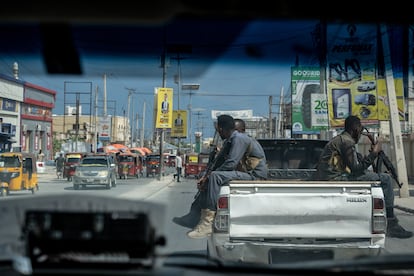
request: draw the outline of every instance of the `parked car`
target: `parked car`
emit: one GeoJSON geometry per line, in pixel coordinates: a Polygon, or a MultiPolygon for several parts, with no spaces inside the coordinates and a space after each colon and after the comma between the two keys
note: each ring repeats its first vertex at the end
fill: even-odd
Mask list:
{"type": "Polygon", "coordinates": [[[376,82],[374,81],[364,81],[357,86],[357,90],[360,92],[365,92],[370,91],[376,89],[376,82]]]}
{"type": "Polygon", "coordinates": [[[79,189],[80,187],[84,188],[88,185],[102,185],[109,189],[116,186],[117,176],[116,168],[115,163],[112,156],[103,154],[101,155],[97,154],[95,155],[89,155],[83,158],[80,163],[76,168],[75,173],[72,178],[73,180],[73,186],[75,190],[79,189]]]}

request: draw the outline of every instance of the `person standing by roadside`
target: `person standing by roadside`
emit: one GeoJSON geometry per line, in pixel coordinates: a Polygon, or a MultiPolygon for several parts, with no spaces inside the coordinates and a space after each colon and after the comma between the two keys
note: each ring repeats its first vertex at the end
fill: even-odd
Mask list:
{"type": "Polygon", "coordinates": [[[42,162],[44,162],[44,158],[45,156],[43,152],[42,153],[42,149],[40,149],[38,154],[37,157],[37,161],[42,162]]]}
{"type": "Polygon", "coordinates": [[[175,173],[174,178],[177,177],[177,182],[180,182],[180,178],[182,171],[182,159],[181,154],[179,151],[176,156],[175,167],[176,165],[176,175],[175,173]]]}
{"type": "Polygon", "coordinates": [[[58,155],[60,156],[55,159],[56,171],[58,178],[60,178],[63,174],[63,170],[65,159],[66,158],[64,158],[62,153],[61,153],[58,155]]]}

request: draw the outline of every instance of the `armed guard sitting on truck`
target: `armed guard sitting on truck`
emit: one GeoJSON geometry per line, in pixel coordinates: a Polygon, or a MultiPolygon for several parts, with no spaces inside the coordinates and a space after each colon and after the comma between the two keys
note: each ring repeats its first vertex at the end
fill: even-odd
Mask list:
{"type": "MultiPolygon", "coordinates": [[[[181,226],[193,229],[198,223],[200,219],[202,202],[204,202],[206,197],[206,191],[198,191],[191,205],[190,210],[187,214],[180,217],[174,217],[173,222],[181,226]]],[[[224,141],[220,150],[214,143],[214,149],[212,150],[209,162],[205,171],[203,172],[202,177],[204,177],[212,171],[216,170],[224,161],[229,151],[230,145],[227,141],[224,141]]],[[[246,128],[244,120],[240,119],[234,119],[235,126],[235,130],[241,133],[245,133],[245,128],[246,128]]],[[[218,136],[218,133],[215,134],[218,136]]]]}
{"type": "Polygon", "coordinates": [[[221,138],[229,143],[229,150],[223,164],[205,176],[201,178],[197,185],[199,190],[206,191],[206,200],[201,205],[201,216],[197,225],[190,231],[186,234],[191,238],[203,238],[211,234],[213,221],[216,214],[218,194],[221,186],[227,184],[232,180],[247,180],[266,179],[268,174],[266,159],[263,148],[253,139],[247,135],[236,131],[233,117],[226,115],[219,115],[217,121],[217,130],[221,138]],[[248,167],[246,171],[241,171],[240,165],[245,158],[250,156],[253,160],[254,166],[248,167]]]}
{"type": "Polygon", "coordinates": [[[404,229],[399,223],[394,213],[394,193],[391,176],[387,173],[381,173],[371,172],[366,169],[371,166],[381,150],[381,146],[379,142],[372,144],[369,154],[364,156],[356,151],[356,146],[361,136],[364,129],[359,118],[355,116],[348,116],[345,121],[345,128],[343,132],[330,140],[325,147],[320,157],[315,176],[315,180],[335,180],[380,181],[384,196],[386,206],[387,222],[388,220],[387,233],[387,237],[404,238],[408,238],[412,237],[413,233],[404,229]]]}

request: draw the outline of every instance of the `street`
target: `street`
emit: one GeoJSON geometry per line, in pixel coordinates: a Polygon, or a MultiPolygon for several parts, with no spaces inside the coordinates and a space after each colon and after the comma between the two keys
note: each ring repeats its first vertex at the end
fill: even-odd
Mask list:
{"type": "MultiPolygon", "coordinates": [[[[47,171],[43,174],[39,174],[39,190],[35,194],[61,193],[90,194],[137,200],[148,201],[165,204],[167,205],[166,221],[164,226],[167,239],[167,243],[165,247],[159,248],[161,253],[178,252],[206,253],[206,239],[195,240],[187,237],[186,233],[189,229],[179,226],[172,222],[172,218],[176,216],[181,216],[187,213],[196,192],[196,180],[193,178],[182,178],[180,183],[174,182],[173,179],[174,168],[166,168],[166,174],[161,181],[156,177],[146,177],[122,179],[117,178],[117,186],[108,190],[104,187],[96,186],[88,186],[84,189],[74,190],[71,182],[64,179],[57,179],[55,172],[53,167],[47,167],[47,171]]],[[[17,193],[31,195],[30,191],[20,191],[17,193]]]]}
{"type": "MultiPolygon", "coordinates": [[[[160,254],[167,254],[171,252],[188,253],[186,252],[206,254],[206,239],[189,239],[186,235],[187,229],[177,225],[172,222],[172,218],[176,216],[181,216],[187,213],[190,207],[193,197],[196,192],[196,181],[192,178],[183,178],[181,183],[174,182],[172,177],[173,168],[168,168],[167,173],[162,179],[145,177],[124,179],[117,179],[117,186],[109,190],[102,187],[98,187],[90,186],[84,189],[78,190],[74,190],[71,182],[64,179],[57,179],[53,169],[49,168],[45,174],[39,174],[39,190],[33,196],[44,194],[65,193],[90,194],[115,197],[135,200],[148,201],[156,203],[166,204],[166,209],[164,231],[160,230],[167,238],[167,245],[158,249],[160,254]]],[[[384,254],[411,253],[414,246],[414,238],[406,239],[387,238],[384,254]]],[[[414,227],[413,213],[404,211],[396,208],[395,212],[401,223],[405,228],[412,231],[414,227]]],[[[11,197],[26,194],[32,196],[30,191],[20,191],[9,195],[11,197]]]]}

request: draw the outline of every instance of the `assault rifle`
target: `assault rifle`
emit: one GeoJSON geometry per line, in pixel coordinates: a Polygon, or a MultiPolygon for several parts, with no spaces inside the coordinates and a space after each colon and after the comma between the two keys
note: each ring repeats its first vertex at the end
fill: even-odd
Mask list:
{"type": "MultiPolygon", "coordinates": [[[[381,172],[382,168],[382,164],[384,164],[388,172],[396,182],[401,189],[402,185],[404,184],[399,182],[397,171],[390,160],[383,150],[381,150],[378,154],[377,160],[376,164],[373,164],[374,171],[378,173],[381,172]]],[[[367,136],[369,139],[372,145],[375,145],[377,142],[372,134],[365,127],[365,132],[362,132],[362,135],[367,136]]]]}

